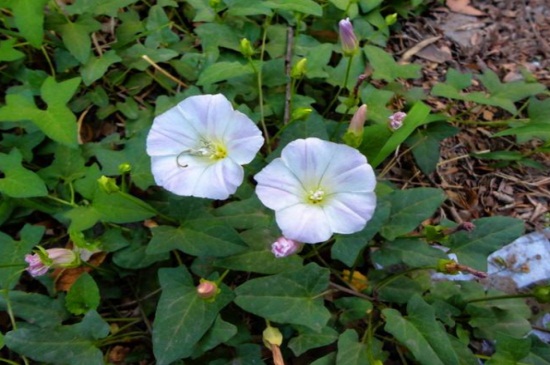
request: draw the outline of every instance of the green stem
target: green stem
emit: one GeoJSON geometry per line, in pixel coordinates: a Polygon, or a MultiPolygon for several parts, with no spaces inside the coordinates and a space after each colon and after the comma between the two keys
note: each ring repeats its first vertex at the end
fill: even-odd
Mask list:
{"type": "Polygon", "coordinates": [[[1,358],[0,357],[0,361],[11,365],[19,365],[18,363],[7,359],[1,358]]]}
{"type": "Polygon", "coordinates": [[[477,302],[481,302],[495,300],[503,300],[510,299],[525,298],[534,297],[534,295],[529,293],[523,293],[525,294],[505,295],[488,297],[480,298],[473,299],[466,301],[467,304],[477,302]]]}
{"type": "Polygon", "coordinates": [[[385,286],[389,284],[400,277],[410,273],[412,272],[424,270],[432,270],[437,268],[433,266],[426,266],[424,267],[412,268],[399,273],[388,277],[380,281],[374,289],[375,292],[378,291],[385,286]]]}
{"type": "Polygon", "coordinates": [[[331,101],[323,113],[323,116],[327,116],[326,115],[330,110],[336,102],[341,93],[344,88],[347,88],[347,84],[348,82],[351,69],[352,62],[354,55],[350,55],[348,60],[348,64],[346,70],[343,86],[340,86],[335,96],[331,101]]]}
{"type": "Polygon", "coordinates": [[[50,69],[51,76],[54,77],[56,76],[55,68],[54,67],[45,47],[46,46],[42,46],[41,49],[48,64],[50,69]]]}
{"type": "Polygon", "coordinates": [[[78,205],[73,202],[69,202],[59,198],[49,195],[45,197],[49,199],[50,199],[56,202],[61,204],[70,206],[74,208],[75,207],[78,205]]]}
{"type": "Polygon", "coordinates": [[[216,284],[219,288],[219,286],[230,271],[228,268],[224,273],[223,272],[219,279],[215,281],[216,284]]]}

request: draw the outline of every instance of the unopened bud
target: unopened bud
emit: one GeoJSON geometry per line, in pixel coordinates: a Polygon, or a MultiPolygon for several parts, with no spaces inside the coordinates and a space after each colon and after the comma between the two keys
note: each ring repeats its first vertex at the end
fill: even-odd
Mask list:
{"type": "Polygon", "coordinates": [[[240,42],[240,50],[243,55],[244,56],[248,59],[249,58],[254,54],[254,50],[249,40],[245,38],[242,38],[240,42]]]}
{"type": "Polygon", "coordinates": [[[123,174],[127,173],[131,171],[131,165],[128,163],[123,163],[118,166],[118,171],[122,174],[123,174]]]}
{"type": "Polygon", "coordinates": [[[290,74],[291,77],[295,79],[301,78],[305,73],[306,72],[307,58],[303,58],[295,64],[292,68],[290,74]]]}
{"type": "Polygon", "coordinates": [[[339,22],[339,32],[342,49],[345,56],[352,56],[358,51],[359,47],[359,43],[355,34],[353,26],[349,18],[345,18],[339,22]]]}
{"type": "Polygon", "coordinates": [[[396,23],[397,21],[397,13],[392,13],[394,14],[387,15],[385,18],[385,22],[387,26],[390,26],[396,23]]]}
{"type": "Polygon", "coordinates": [[[263,341],[266,347],[270,348],[271,350],[272,345],[280,346],[282,343],[283,338],[282,334],[278,328],[267,325],[269,326],[263,331],[262,336],[263,341]]]}
{"type": "Polygon", "coordinates": [[[288,239],[284,237],[279,237],[276,241],[272,243],[271,248],[273,254],[278,258],[286,257],[291,255],[297,252],[302,248],[302,244],[298,242],[291,239],[288,239]]]}
{"type": "Polygon", "coordinates": [[[542,286],[534,289],[533,294],[536,300],[540,303],[549,303],[550,301],[550,286],[542,286]]]}
{"type": "Polygon", "coordinates": [[[34,277],[40,276],[46,274],[49,268],[69,268],[78,266],[80,262],[79,258],[74,251],[68,249],[56,248],[46,250],[38,246],[38,250],[32,255],[29,254],[25,256],[25,260],[29,265],[26,270],[34,277]]]}
{"type": "Polygon", "coordinates": [[[298,108],[294,110],[293,109],[291,116],[291,120],[305,120],[311,114],[312,110],[311,108],[298,108]]]}
{"type": "Polygon", "coordinates": [[[99,187],[105,192],[109,194],[119,192],[119,188],[116,183],[116,180],[113,178],[109,178],[103,175],[97,180],[99,184],[99,187]]]}
{"type": "Polygon", "coordinates": [[[209,300],[213,300],[220,291],[220,290],[215,282],[204,279],[200,279],[200,282],[196,289],[197,290],[197,294],[200,298],[209,300]]]}
{"type": "Polygon", "coordinates": [[[404,119],[406,118],[407,114],[403,112],[397,112],[393,114],[387,119],[389,119],[388,124],[390,129],[394,131],[402,127],[404,119]]]}
{"type": "Polygon", "coordinates": [[[363,103],[357,110],[353,116],[351,120],[348,128],[346,132],[343,137],[343,141],[348,145],[355,148],[359,147],[362,143],[364,126],[367,116],[367,105],[363,103]]]}
{"type": "Polygon", "coordinates": [[[437,271],[442,273],[451,275],[455,275],[459,274],[460,270],[460,268],[457,262],[451,259],[439,259],[437,265],[437,271]]]}

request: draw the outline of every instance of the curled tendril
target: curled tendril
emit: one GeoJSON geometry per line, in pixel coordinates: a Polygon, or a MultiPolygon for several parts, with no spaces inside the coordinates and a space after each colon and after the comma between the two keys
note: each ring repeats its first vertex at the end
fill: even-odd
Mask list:
{"type": "Polygon", "coordinates": [[[183,155],[192,153],[191,152],[190,148],[179,153],[176,158],[176,163],[178,167],[183,168],[187,168],[188,166],[188,164],[183,165],[179,163],[179,158],[183,155]]]}

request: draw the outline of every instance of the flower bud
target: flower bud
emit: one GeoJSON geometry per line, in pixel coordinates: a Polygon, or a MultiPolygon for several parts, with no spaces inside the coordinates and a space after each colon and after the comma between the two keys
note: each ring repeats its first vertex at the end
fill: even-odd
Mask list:
{"type": "Polygon", "coordinates": [[[396,23],[397,19],[397,13],[392,13],[394,14],[387,15],[385,18],[385,22],[387,26],[390,26],[396,23]]]}
{"type": "Polygon", "coordinates": [[[196,289],[197,290],[197,294],[200,298],[210,300],[214,300],[216,296],[220,291],[220,290],[215,282],[204,279],[200,279],[200,282],[196,289]]]}
{"type": "Polygon", "coordinates": [[[280,258],[289,256],[297,252],[302,248],[302,244],[298,242],[291,239],[288,239],[282,236],[278,238],[275,242],[273,242],[271,246],[272,252],[276,258],[280,258]]]}
{"type": "Polygon", "coordinates": [[[240,50],[243,55],[244,56],[248,59],[249,58],[254,54],[254,50],[249,40],[245,38],[242,38],[240,42],[240,50]]]}
{"type": "Polygon", "coordinates": [[[436,270],[439,272],[450,275],[455,275],[459,274],[460,270],[460,268],[457,262],[451,259],[440,259],[438,261],[436,270]]]}
{"type": "Polygon", "coordinates": [[[311,108],[297,108],[292,111],[291,118],[292,121],[297,120],[305,120],[311,114],[312,110],[311,108]]]}
{"type": "Polygon", "coordinates": [[[79,266],[79,258],[73,250],[58,248],[50,249],[46,250],[38,246],[39,251],[31,255],[29,254],[25,255],[25,260],[29,265],[26,270],[34,277],[41,276],[47,273],[50,268],[67,268],[79,266]]]}
{"type": "Polygon", "coordinates": [[[407,114],[403,112],[397,112],[393,114],[388,118],[389,120],[388,125],[389,123],[389,128],[394,131],[402,127],[404,119],[406,118],[407,114]]]}
{"type": "Polygon", "coordinates": [[[339,32],[342,49],[345,56],[352,56],[357,52],[359,47],[359,43],[355,34],[353,26],[349,18],[345,18],[339,22],[339,32]]]}
{"type": "Polygon", "coordinates": [[[128,163],[123,163],[119,165],[118,168],[119,173],[123,174],[131,171],[131,165],[128,163]]]}
{"type": "Polygon", "coordinates": [[[534,289],[533,294],[536,300],[540,303],[550,303],[550,285],[548,286],[541,286],[534,289]]]}
{"type": "Polygon", "coordinates": [[[306,72],[307,58],[303,58],[295,64],[292,68],[290,74],[291,77],[295,79],[301,78],[305,73],[306,72]]]}
{"type": "Polygon", "coordinates": [[[348,145],[355,148],[359,147],[362,143],[364,126],[366,120],[367,114],[367,105],[363,103],[357,110],[353,116],[350,122],[348,129],[343,137],[343,141],[348,145]]]}
{"type": "Polygon", "coordinates": [[[103,175],[97,180],[99,184],[99,187],[105,192],[109,194],[119,192],[119,188],[116,183],[116,180],[113,178],[109,178],[103,175]]]}
{"type": "Polygon", "coordinates": [[[271,345],[281,346],[283,338],[282,334],[278,328],[267,325],[269,326],[263,331],[262,336],[263,341],[266,347],[270,348],[271,350],[271,345]]]}

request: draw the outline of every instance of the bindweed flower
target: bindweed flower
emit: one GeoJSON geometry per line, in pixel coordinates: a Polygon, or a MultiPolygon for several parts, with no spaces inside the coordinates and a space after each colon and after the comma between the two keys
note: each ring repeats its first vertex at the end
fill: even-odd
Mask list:
{"type": "Polygon", "coordinates": [[[395,131],[396,130],[402,127],[404,119],[406,118],[407,114],[403,112],[397,112],[393,114],[388,118],[389,120],[388,124],[390,129],[395,131]]]}
{"type": "Polygon", "coordinates": [[[245,177],[242,165],[251,162],[263,143],[263,138],[259,129],[246,115],[233,109],[231,103],[221,94],[216,95],[203,95],[189,97],[171,109],[156,117],[147,139],[147,153],[151,156],[152,172],[157,184],[177,195],[217,199],[226,199],[234,193],[245,177]]]}
{"type": "Polygon", "coordinates": [[[214,300],[217,294],[219,294],[220,290],[215,282],[204,279],[200,279],[200,282],[196,289],[197,290],[197,294],[200,298],[205,299],[209,299],[214,300]]]}
{"type": "Polygon", "coordinates": [[[373,170],[363,155],[349,146],[321,140],[317,138],[295,140],[283,148],[280,158],[276,158],[254,177],[257,182],[256,193],[263,204],[269,208],[275,210],[277,224],[286,238],[306,243],[316,243],[326,241],[335,233],[350,234],[362,230],[373,215],[376,204],[376,197],[374,191],[376,180],[373,170]]]}
{"type": "Polygon", "coordinates": [[[339,22],[339,33],[342,49],[345,56],[352,56],[358,51],[359,47],[359,43],[355,34],[353,26],[349,18],[345,18],[339,22]]]}
{"type": "Polygon", "coordinates": [[[286,257],[291,255],[297,252],[302,248],[302,244],[291,239],[284,237],[279,237],[276,241],[272,243],[271,248],[273,254],[278,258],[286,257]]]}
{"type": "Polygon", "coordinates": [[[367,105],[363,103],[357,110],[354,114],[350,122],[348,129],[343,137],[343,141],[348,145],[355,148],[361,145],[363,138],[363,134],[364,126],[367,116],[367,105]]]}
{"type": "Polygon", "coordinates": [[[49,249],[45,250],[39,246],[39,251],[33,255],[29,254],[25,255],[25,260],[29,265],[26,269],[31,276],[35,277],[45,275],[50,268],[68,268],[78,266],[80,261],[79,258],[74,251],[68,249],[58,248],[49,249]]]}

